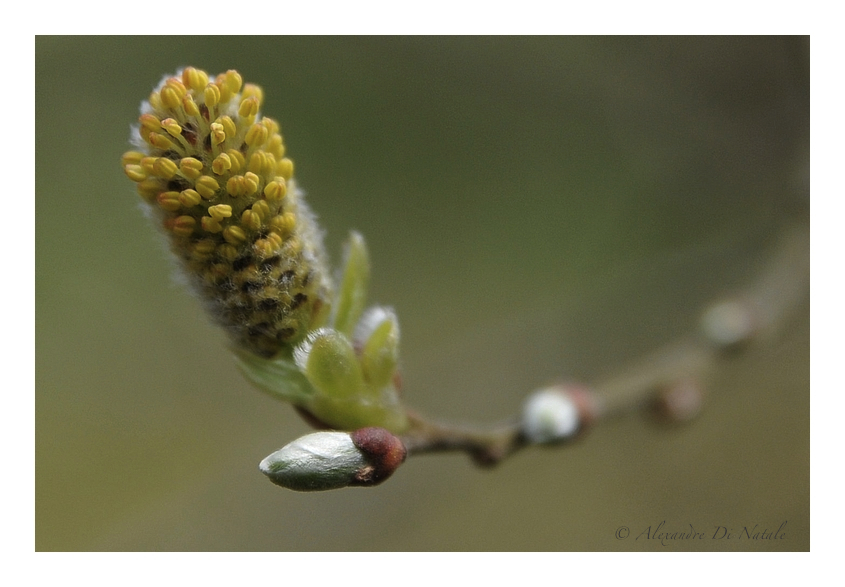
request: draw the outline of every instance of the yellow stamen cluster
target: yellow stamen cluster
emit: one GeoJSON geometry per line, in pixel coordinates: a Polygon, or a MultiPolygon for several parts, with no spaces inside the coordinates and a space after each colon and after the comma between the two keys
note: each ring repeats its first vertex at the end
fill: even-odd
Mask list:
{"type": "Polygon", "coordinates": [[[293,180],[293,163],[287,158],[277,122],[259,115],[264,92],[257,86],[243,83],[241,76],[233,69],[211,80],[206,72],[190,66],[173,77],[166,77],[143,105],[135,140],[139,150],[125,153],[122,162],[126,175],[136,184],[139,195],[154,210],[169,238],[172,247],[217,321],[229,331],[237,345],[263,356],[272,356],[302,339],[308,331],[320,325],[328,311],[329,281],[325,268],[320,233],[293,180]]]}

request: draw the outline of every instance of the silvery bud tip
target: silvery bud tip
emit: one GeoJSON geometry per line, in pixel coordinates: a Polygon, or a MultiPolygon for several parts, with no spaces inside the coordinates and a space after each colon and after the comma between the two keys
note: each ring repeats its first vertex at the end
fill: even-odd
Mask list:
{"type": "Polygon", "coordinates": [[[405,459],[406,453],[405,447],[399,439],[384,429],[372,427],[358,430],[351,433],[326,431],[313,433],[301,437],[265,458],[259,465],[260,469],[275,484],[297,491],[320,491],[352,486],[366,486],[377,485],[389,477],[405,459]]]}

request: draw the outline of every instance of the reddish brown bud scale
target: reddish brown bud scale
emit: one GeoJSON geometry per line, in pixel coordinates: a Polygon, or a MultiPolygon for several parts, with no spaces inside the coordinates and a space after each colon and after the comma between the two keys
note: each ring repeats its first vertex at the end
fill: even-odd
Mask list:
{"type": "Polygon", "coordinates": [[[595,423],[598,418],[599,412],[598,403],[593,392],[588,388],[584,386],[575,384],[566,385],[565,392],[571,399],[577,408],[579,419],[579,426],[578,435],[585,433],[595,423]]]}
{"type": "Polygon", "coordinates": [[[383,428],[375,427],[367,427],[355,431],[351,433],[352,442],[364,455],[369,465],[359,471],[351,485],[370,486],[379,484],[391,476],[396,469],[403,463],[407,455],[407,451],[401,440],[383,428]]]}
{"type": "Polygon", "coordinates": [[[704,398],[704,392],[699,382],[691,378],[686,378],[669,383],[657,391],[651,404],[651,413],[657,421],[666,424],[675,424],[687,422],[698,416],[703,406],[704,398]]]}

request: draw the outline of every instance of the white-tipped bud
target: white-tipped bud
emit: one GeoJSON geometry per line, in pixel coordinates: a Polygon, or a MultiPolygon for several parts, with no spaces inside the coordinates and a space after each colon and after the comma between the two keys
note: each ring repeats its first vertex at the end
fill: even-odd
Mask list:
{"type": "Polygon", "coordinates": [[[363,454],[354,444],[348,432],[316,432],[301,437],[265,458],[259,465],[260,469],[275,484],[297,491],[320,491],[348,487],[354,479],[357,472],[366,466],[366,460],[363,454]]]}
{"type": "Polygon", "coordinates": [[[535,444],[555,443],[571,439],[578,435],[596,416],[595,404],[589,392],[581,387],[560,385],[537,390],[528,398],[524,406],[522,428],[523,434],[528,441],[535,444]]]}
{"type": "Polygon", "coordinates": [[[388,478],[405,459],[406,449],[400,440],[385,429],[370,427],[351,432],[316,432],[301,437],[265,458],[259,465],[260,469],[275,484],[297,491],[320,491],[353,486],[367,486],[376,485],[388,478]]]}
{"type": "Polygon", "coordinates": [[[701,329],[708,340],[717,346],[728,347],[735,345],[747,339],[755,332],[755,322],[753,312],[747,303],[737,299],[714,303],[703,313],[701,320],[701,329]]]}
{"type": "Polygon", "coordinates": [[[393,309],[388,307],[377,306],[369,308],[365,311],[355,327],[353,334],[353,342],[359,346],[363,346],[384,322],[389,321],[392,323],[392,336],[398,339],[399,335],[398,319],[393,309]]]}
{"type": "Polygon", "coordinates": [[[365,312],[356,327],[353,336],[353,345],[359,353],[365,380],[376,389],[382,389],[393,383],[398,364],[399,352],[399,331],[398,320],[392,309],[381,307],[374,307],[365,312]]]}

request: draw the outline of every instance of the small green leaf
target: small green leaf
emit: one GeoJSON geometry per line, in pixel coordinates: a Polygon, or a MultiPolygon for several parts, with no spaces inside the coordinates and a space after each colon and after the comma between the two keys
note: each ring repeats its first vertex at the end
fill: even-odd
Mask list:
{"type": "Polygon", "coordinates": [[[304,405],[316,392],[309,382],[296,365],[291,357],[280,357],[272,359],[264,359],[244,350],[234,349],[236,364],[248,380],[262,390],[272,395],[297,405],[304,405]]]}
{"type": "Polygon", "coordinates": [[[370,266],[368,252],[362,235],[353,231],[346,246],[345,257],[345,266],[341,284],[334,308],[334,329],[350,337],[366,303],[367,291],[370,273],[370,266]]]}
{"type": "Polygon", "coordinates": [[[361,363],[366,381],[376,389],[380,389],[391,384],[397,367],[398,359],[399,332],[398,323],[393,312],[380,308],[375,308],[367,312],[361,323],[369,322],[370,332],[363,344],[361,355],[361,363]]]}

